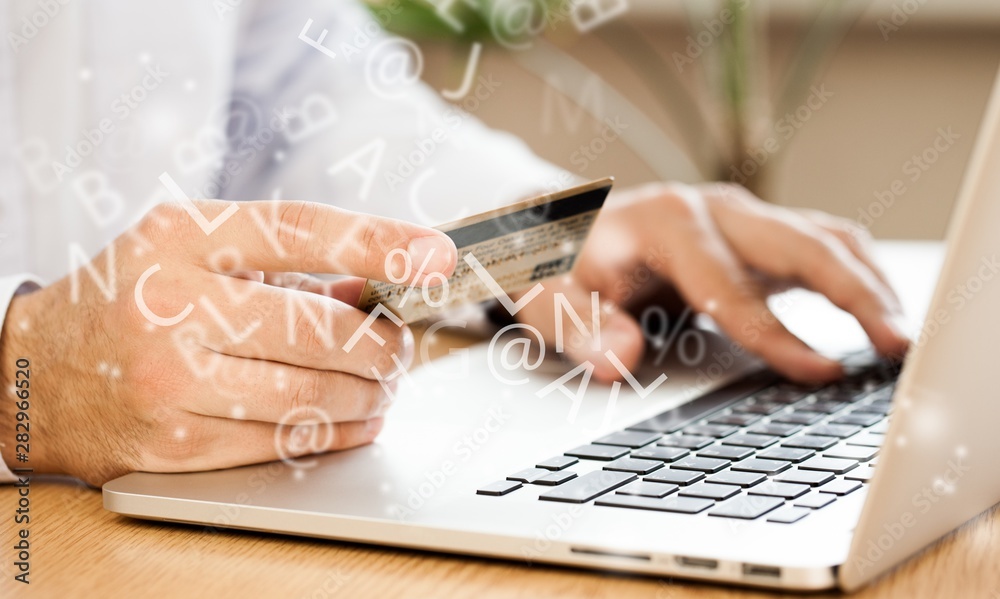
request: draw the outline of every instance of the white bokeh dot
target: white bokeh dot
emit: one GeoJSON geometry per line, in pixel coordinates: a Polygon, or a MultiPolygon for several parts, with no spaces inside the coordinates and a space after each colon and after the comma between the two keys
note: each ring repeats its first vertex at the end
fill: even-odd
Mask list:
{"type": "Polygon", "coordinates": [[[151,61],[151,56],[147,53],[143,52],[145,53],[141,53],[138,57],[139,62],[143,64],[147,64],[151,61]]]}
{"type": "Polygon", "coordinates": [[[79,77],[81,81],[87,81],[91,80],[92,76],[92,71],[88,68],[85,67],[80,69],[79,73],[79,77]]]}
{"type": "Polygon", "coordinates": [[[177,427],[174,432],[174,437],[179,440],[183,440],[187,435],[187,430],[183,427],[177,427]]]}
{"type": "Polygon", "coordinates": [[[231,410],[231,414],[234,419],[242,419],[245,417],[246,413],[244,406],[238,404],[233,406],[231,410]]]}

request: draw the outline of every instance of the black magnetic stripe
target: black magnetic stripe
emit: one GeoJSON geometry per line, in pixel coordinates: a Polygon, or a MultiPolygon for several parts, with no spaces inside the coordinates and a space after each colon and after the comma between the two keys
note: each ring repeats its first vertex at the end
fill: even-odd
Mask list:
{"type": "Polygon", "coordinates": [[[559,200],[534,206],[496,218],[458,228],[446,233],[454,242],[458,248],[463,247],[560,220],[598,209],[602,206],[611,187],[602,187],[559,200]]]}

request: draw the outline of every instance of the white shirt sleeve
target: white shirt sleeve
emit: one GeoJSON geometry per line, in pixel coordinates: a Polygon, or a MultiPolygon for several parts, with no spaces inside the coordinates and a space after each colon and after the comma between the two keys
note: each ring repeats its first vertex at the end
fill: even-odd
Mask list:
{"type": "Polygon", "coordinates": [[[504,85],[492,73],[480,68],[467,93],[458,103],[468,111],[449,104],[425,84],[415,80],[408,85],[393,85],[401,70],[423,64],[415,44],[382,31],[376,19],[353,0],[314,0],[294,3],[258,2],[244,15],[239,34],[229,135],[230,159],[239,171],[223,189],[223,197],[236,200],[281,198],[324,202],[357,211],[400,218],[426,225],[437,225],[546,191],[562,190],[576,182],[576,177],[534,155],[524,142],[512,135],[487,128],[472,115],[482,103],[502,101],[491,96],[504,85]],[[270,129],[281,126],[280,113],[291,116],[285,129],[275,136],[270,129]]]}
{"type": "MultiPolygon", "coordinates": [[[[12,275],[0,277],[0,314],[5,316],[8,308],[11,301],[16,295],[36,289],[40,286],[39,282],[34,276],[23,274],[25,275],[12,275]]],[[[7,483],[16,482],[17,478],[11,471],[1,458],[0,461],[0,484],[7,483]]],[[[11,441],[7,439],[0,439],[0,444],[5,444],[11,441]]],[[[2,400],[7,401],[6,396],[2,400]]]]}

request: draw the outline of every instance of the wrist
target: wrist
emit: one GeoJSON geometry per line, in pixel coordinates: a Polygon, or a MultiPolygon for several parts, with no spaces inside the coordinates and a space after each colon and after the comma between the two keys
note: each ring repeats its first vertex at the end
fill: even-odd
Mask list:
{"type": "Polygon", "coordinates": [[[34,473],[54,472],[46,458],[43,443],[39,443],[40,423],[39,405],[41,399],[38,395],[35,380],[37,364],[32,346],[31,326],[33,322],[28,313],[33,294],[21,294],[13,297],[8,307],[0,334],[0,456],[8,468],[31,468],[34,473]],[[23,455],[27,459],[19,459],[19,454],[23,455]]]}

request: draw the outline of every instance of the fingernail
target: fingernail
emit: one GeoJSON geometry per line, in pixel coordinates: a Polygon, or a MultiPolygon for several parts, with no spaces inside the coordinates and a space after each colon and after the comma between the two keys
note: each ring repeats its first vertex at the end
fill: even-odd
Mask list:
{"type": "Polygon", "coordinates": [[[402,328],[402,355],[400,359],[403,365],[407,367],[412,364],[415,354],[415,342],[413,334],[410,327],[404,325],[402,328]]]}
{"type": "Polygon", "coordinates": [[[412,239],[408,245],[407,252],[411,261],[413,273],[425,276],[435,273],[442,273],[449,274],[454,266],[456,250],[453,242],[446,236],[431,235],[412,239]]]}

